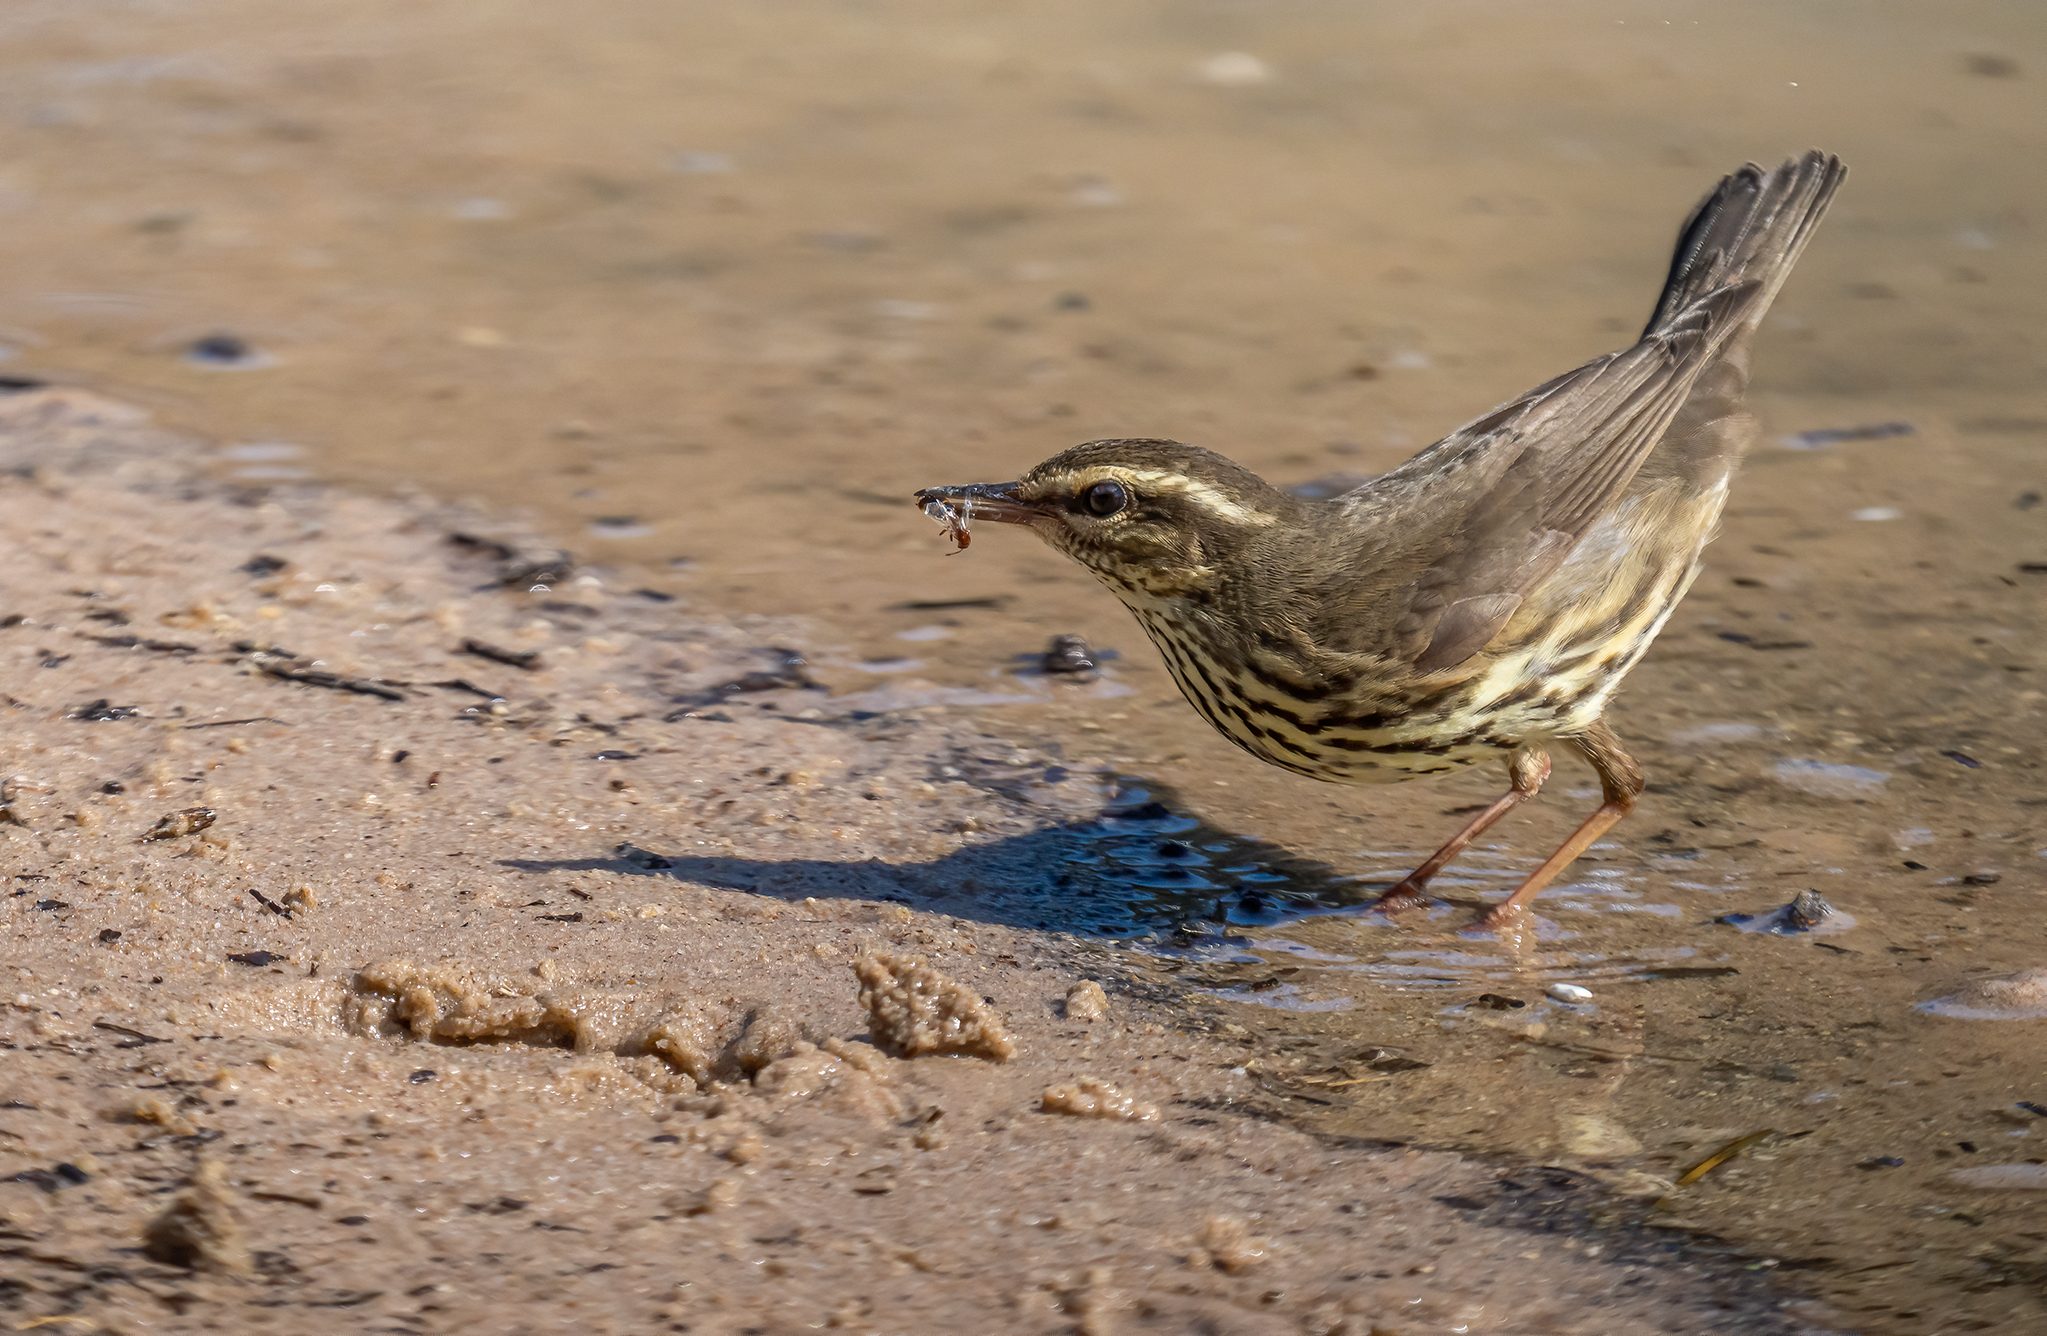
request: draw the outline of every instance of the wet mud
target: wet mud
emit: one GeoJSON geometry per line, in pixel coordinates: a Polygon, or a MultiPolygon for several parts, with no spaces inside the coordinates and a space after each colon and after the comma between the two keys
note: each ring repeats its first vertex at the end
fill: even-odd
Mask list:
{"type": "Polygon", "coordinates": [[[478,1318],[495,1255],[561,1315],[630,1295],[634,1319],[715,1330],[748,1314],[884,1328],[905,1303],[1036,1327],[1468,1330],[2033,1330],[2046,1323],[2039,910],[2047,856],[2042,214],[2047,38],[2014,6],[1211,6],[608,6],[590,23],[526,0],[480,10],[375,2],[315,17],[236,0],[122,6],[119,24],[30,0],[0,16],[0,340],[20,572],[0,585],[11,726],[0,830],[11,851],[9,1060],[54,1097],[0,1110],[0,1304],[106,1323],[478,1318]],[[1391,922],[1365,906],[1494,790],[1492,776],[1348,792],[1263,770],[1206,732],[1112,599],[1025,536],[982,525],[962,553],[909,502],[929,482],[1009,476],[1078,439],[1162,433],[1221,448],[1285,484],[1329,491],[1390,466],[1462,419],[1628,337],[1656,287],[1677,220],[1720,171],[1816,143],[1855,172],[1762,335],[1754,396],[1765,426],[1700,581],[1611,713],[1651,778],[1644,804],[1505,940],[1462,931],[1597,800],[1570,768],[1441,879],[1435,907],[1391,922]],[[1015,1058],[889,1057],[868,1043],[856,959],[921,957],[1000,1014],[1015,1058]],[[144,1270],[125,1252],[221,1142],[257,1280],[144,1270]],[[946,1235],[918,1235],[909,1201],[990,1200],[1003,1164],[1071,1166],[1073,1136],[1117,1196],[1024,1197],[946,1235]],[[361,1024],[361,970],[396,960],[481,981],[474,996],[424,981],[426,1030],[361,1024]],[[1532,1274],[1557,1285],[1554,1322],[1521,1312],[1532,1274]],[[436,1034],[447,1015],[504,1020],[502,1035],[436,1034]],[[112,400],[34,394],[44,380],[106,389],[112,400]],[[682,1285],[671,1248],[717,1262],[682,1285]],[[377,1261],[431,1256],[399,1285],[377,1261]]]}
{"type": "Polygon", "coordinates": [[[1132,932],[1208,940],[1217,889],[1125,887],[1136,850],[1244,876],[1246,849],[1157,800],[1117,807],[1118,779],[931,713],[876,714],[789,679],[700,703],[769,660],[786,667],[795,624],[701,620],[597,567],[556,585],[507,588],[472,542],[480,515],[296,485],[232,491],[192,480],[193,452],[119,405],[66,391],[0,397],[0,521],[17,542],[0,639],[10,754],[0,1121],[0,1309],[15,1327],[111,1331],[442,1329],[953,1330],[1513,1331],[1532,1312],[1547,1331],[1805,1331],[1805,1302],[1724,1241],[1678,1236],[1585,1174],[1531,1181],[1497,1162],[1317,1129],[1267,1108],[1265,1038],[1213,1015],[1199,987],[1154,971],[1132,932]],[[538,652],[538,667],[463,678],[471,639],[538,652]],[[82,716],[70,703],[101,695],[124,708],[82,716]],[[1195,861],[1166,847],[1174,837],[1216,847],[1195,861]],[[269,655],[305,665],[294,677],[263,671],[269,655]]]}

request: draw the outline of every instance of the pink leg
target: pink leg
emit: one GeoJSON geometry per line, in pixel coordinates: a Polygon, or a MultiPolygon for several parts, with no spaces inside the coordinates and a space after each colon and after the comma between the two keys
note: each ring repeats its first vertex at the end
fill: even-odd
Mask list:
{"type": "Polygon", "coordinates": [[[1523,907],[1633,808],[1646,783],[1640,768],[1622,747],[1617,737],[1603,723],[1596,723],[1584,734],[1569,741],[1589,760],[1600,777],[1604,799],[1601,806],[1583,822],[1573,834],[1503,902],[1482,914],[1472,925],[1482,929],[1497,929],[1517,917],[1523,907]]]}
{"type": "Polygon", "coordinates": [[[1539,749],[1525,747],[1515,751],[1509,761],[1511,789],[1474,817],[1423,863],[1374,903],[1373,908],[1390,912],[1421,903],[1428,882],[1481,834],[1521,803],[1535,796],[1550,773],[1551,763],[1547,753],[1539,749]]]}

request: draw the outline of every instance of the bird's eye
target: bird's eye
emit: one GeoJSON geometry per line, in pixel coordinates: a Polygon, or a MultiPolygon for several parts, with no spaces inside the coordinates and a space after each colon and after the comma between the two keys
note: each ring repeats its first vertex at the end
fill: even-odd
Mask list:
{"type": "Polygon", "coordinates": [[[1105,517],[1113,515],[1124,509],[1129,503],[1129,495],[1126,488],[1119,482],[1109,480],[1093,484],[1084,491],[1081,498],[1084,508],[1091,514],[1098,517],[1105,517]]]}

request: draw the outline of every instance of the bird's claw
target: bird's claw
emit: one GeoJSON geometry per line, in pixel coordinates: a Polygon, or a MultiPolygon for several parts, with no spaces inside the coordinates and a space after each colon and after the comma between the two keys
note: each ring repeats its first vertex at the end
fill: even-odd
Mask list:
{"type": "Polygon", "coordinates": [[[1404,880],[1382,894],[1370,907],[1377,912],[1392,913],[1421,906],[1428,899],[1424,890],[1420,885],[1404,880]]]}

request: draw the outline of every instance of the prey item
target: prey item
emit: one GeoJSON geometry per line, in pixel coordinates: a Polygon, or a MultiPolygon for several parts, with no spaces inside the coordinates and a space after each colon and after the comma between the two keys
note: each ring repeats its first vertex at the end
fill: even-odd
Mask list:
{"type": "Polygon", "coordinates": [[[1156,644],[1187,701],[1230,741],[1266,762],[1314,779],[1359,784],[1443,773],[1490,758],[1505,760],[1511,786],[1379,901],[1388,910],[1419,901],[1429,880],[1493,823],[1541,789],[1557,748],[1581,755],[1600,777],[1601,805],[1482,922],[1503,924],[1636,805],[1644,775],[1603,718],[1609,701],[1692,583],[1756,424],[1740,404],[1750,376],[1750,339],[1847,174],[1838,158],[1814,150],[1771,171],[1749,164],[1723,179],[1682,226],[1665,284],[1637,342],[1573,369],[1471,421],[1394,470],[1337,497],[1310,500],[1284,492],[1220,454],[1165,439],[1102,439],[1061,452],[1010,483],[925,488],[915,498],[965,541],[966,516],[1025,527],[1087,568],[1126,605],[1156,644]]]}
{"type": "Polygon", "coordinates": [[[923,503],[924,513],[945,528],[945,536],[952,540],[955,552],[965,551],[971,545],[971,526],[973,503],[969,498],[956,503],[941,499],[933,499],[923,503]]]}

